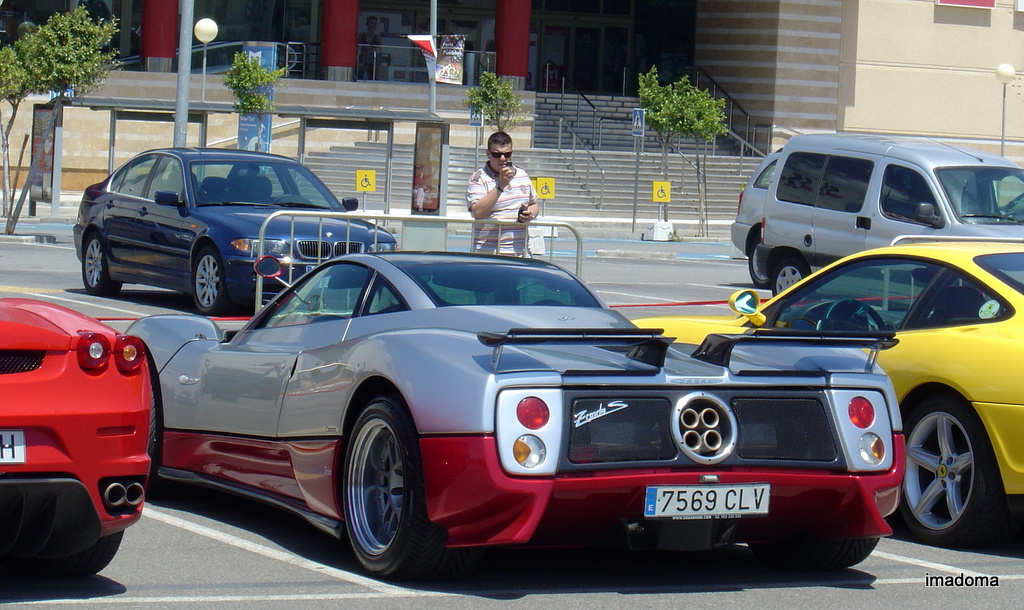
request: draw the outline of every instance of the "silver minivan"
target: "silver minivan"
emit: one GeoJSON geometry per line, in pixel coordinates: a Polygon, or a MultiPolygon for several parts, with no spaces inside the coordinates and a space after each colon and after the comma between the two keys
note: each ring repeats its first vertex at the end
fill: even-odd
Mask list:
{"type": "Polygon", "coordinates": [[[749,267],[752,281],[760,287],[770,287],[775,294],[809,274],[813,270],[851,253],[888,244],[899,235],[942,235],[992,237],[1024,237],[1024,169],[1003,157],[923,138],[848,133],[795,135],[780,151],[764,197],[760,227],[749,225],[757,210],[742,210],[733,229],[733,243],[744,225],[751,227],[744,239],[760,228],[760,242],[753,249],[749,267]]]}

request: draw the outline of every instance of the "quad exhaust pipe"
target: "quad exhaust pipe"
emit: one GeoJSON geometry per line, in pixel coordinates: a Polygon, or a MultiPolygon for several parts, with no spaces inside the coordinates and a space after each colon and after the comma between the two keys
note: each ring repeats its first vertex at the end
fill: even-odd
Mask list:
{"type": "Polygon", "coordinates": [[[103,500],[104,504],[107,508],[117,510],[126,508],[133,508],[142,504],[145,497],[145,488],[140,482],[130,482],[126,484],[116,481],[107,485],[103,492],[103,500]]]}

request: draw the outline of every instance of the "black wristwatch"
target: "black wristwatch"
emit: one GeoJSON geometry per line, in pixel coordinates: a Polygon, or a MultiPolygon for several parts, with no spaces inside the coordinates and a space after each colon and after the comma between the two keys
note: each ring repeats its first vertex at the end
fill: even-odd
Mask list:
{"type": "Polygon", "coordinates": [[[496,182],[495,188],[499,193],[503,192],[503,190],[496,182]]]}

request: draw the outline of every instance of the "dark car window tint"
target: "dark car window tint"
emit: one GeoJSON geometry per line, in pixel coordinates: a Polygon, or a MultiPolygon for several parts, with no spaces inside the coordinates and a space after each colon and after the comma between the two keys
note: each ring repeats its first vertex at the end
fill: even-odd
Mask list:
{"type": "Polygon", "coordinates": [[[897,220],[915,220],[918,203],[926,203],[936,205],[935,199],[924,177],[913,169],[897,165],[889,165],[885,170],[883,177],[880,206],[884,215],[897,220]]]}
{"type": "Polygon", "coordinates": [[[321,267],[302,280],[300,285],[280,303],[276,310],[263,322],[266,328],[298,325],[335,319],[346,319],[353,316],[359,304],[360,298],[371,276],[371,271],[360,265],[345,263],[321,267]]]}
{"type": "Polygon", "coordinates": [[[1024,295],[1024,253],[1018,252],[990,254],[976,257],[975,262],[981,267],[1001,279],[1018,292],[1024,295]]]}
{"type": "Polygon", "coordinates": [[[808,205],[814,205],[822,170],[826,159],[826,155],[814,153],[791,153],[782,169],[777,188],[777,198],[784,201],[808,205]]]}
{"type": "Polygon", "coordinates": [[[198,204],[217,204],[227,202],[241,202],[265,205],[291,205],[341,211],[341,207],[327,188],[307,169],[301,165],[285,163],[260,163],[248,161],[223,161],[193,162],[190,168],[198,185],[196,199],[198,204]]]}
{"type": "Polygon", "coordinates": [[[773,326],[807,330],[858,331],[895,330],[901,328],[906,317],[927,287],[937,275],[942,267],[929,262],[900,259],[881,259],[860,261],[834,269],[823,277],[787,298],[778,310],[773,326]]]}
{"type": "Polygon", "coordinates": [[[182,194],[184,190],[184,179],[182,171],[181,163],[178,159],[164,156],[154,174],[147,192],[147,198],[151,199],[155,199],[157,192],[166,191],[182,194]]]}
{"type": "Polygon", "coordinates": [[[578,307],[601,307],[586,288],[572,276],[560,270],[519,265],[485,264],[425,264],[406,266],[402,269],[415,280],[438,306],[467,305],[562,305],[578,307]]]}
{"type": "Polygon", "coordinates": [[[758,188],[767,189],[771,182],[778,161],[774,160],[765,167],[752,183],[752,186],[758,188]]]}
{"type": "Polygon", "coordinates": [[[157,156],[148,156],[134,160],[122,169],[111,183],[110,191],[136,197],[144,197],[147,180],[157,160],[157,156]]]}
{"type": "Polygon", "coordinates": [[[870,160],[839,156],[831,156],[828,161],[822,178],[816,203],[817,207],[843,212],[852,213],[860,212],[863,204],[874,163],[870,160]]]}
{"type": "Polygon", "coordinates": [[[969,325],[1005,319],[1010,313],[1009,308],[989,290],[977,282],[958,273],[949,273],[937,287],[930,292],[913,319],[908,321],[907,329],[969,325]]]}

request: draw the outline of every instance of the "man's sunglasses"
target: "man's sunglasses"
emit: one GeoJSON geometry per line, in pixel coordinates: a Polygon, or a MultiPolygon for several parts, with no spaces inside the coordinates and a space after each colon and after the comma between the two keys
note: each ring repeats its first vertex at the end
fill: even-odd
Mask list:
{"type": "Polygon", "coordinates": [[[513,153],[512,151],[506,152],[502,152],[488,151],[492,158],[497,159],[504,157],[509,160],[512,157],[513,153]]]}

